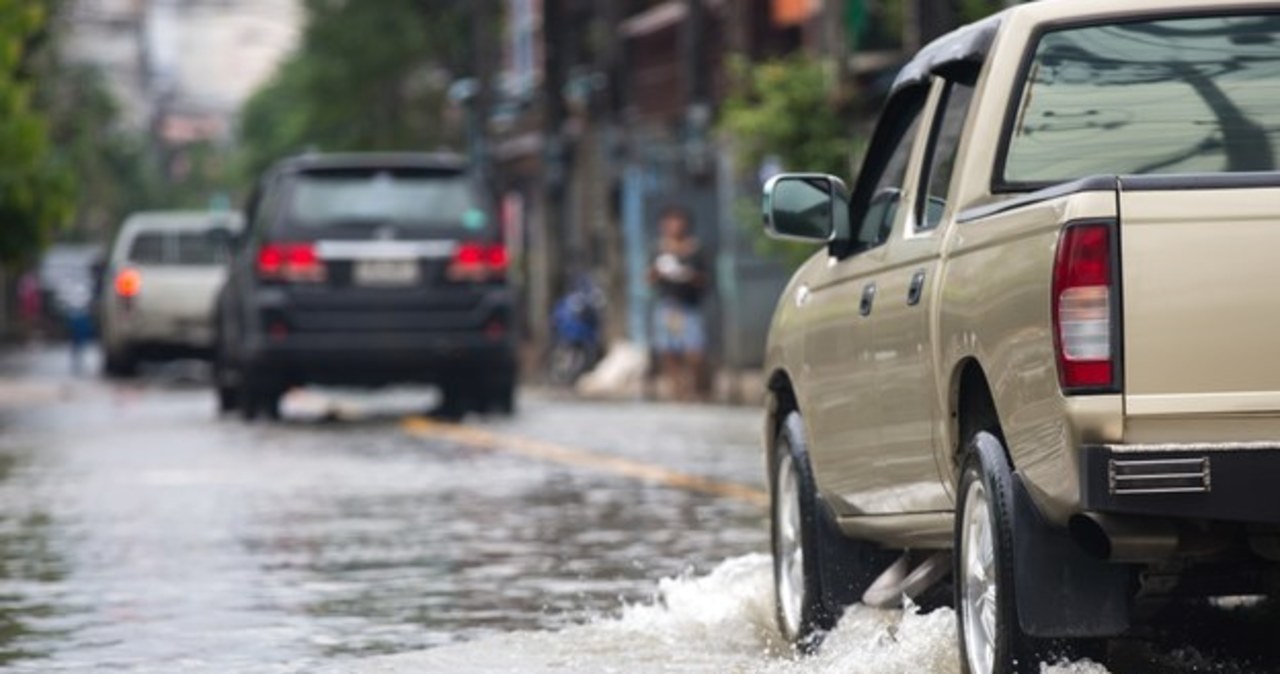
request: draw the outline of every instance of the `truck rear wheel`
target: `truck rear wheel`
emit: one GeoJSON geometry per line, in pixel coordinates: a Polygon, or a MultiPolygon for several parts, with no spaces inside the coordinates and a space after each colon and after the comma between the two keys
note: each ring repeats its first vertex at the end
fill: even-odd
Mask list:
{"type": "Polygon", "coordinates": [[[895,554],[868,543],[843,536],[830,512],[821,503],[808,459],[808,449],[802,416],[792,411],[784,419],[779,430],[770,472],[771,502],[771,531],[777,623],[783,636],[800,652],[811,652],[816,649],[826,631],[834,627],[846,607],[857,601],[865,590],[892,560],[895,554]]]}
{"type": "Polygon", "coordinates": [[[959,500],[955,525],[955,599],[962,669],[968,674],[1009,674],[1040,671],[1033,639],[1024,634],[1019,623],[1014,585],[1013,479],[1002,444],[993,434],[984,431],[976,433],[970,441],[957,492],[959,500]]]}

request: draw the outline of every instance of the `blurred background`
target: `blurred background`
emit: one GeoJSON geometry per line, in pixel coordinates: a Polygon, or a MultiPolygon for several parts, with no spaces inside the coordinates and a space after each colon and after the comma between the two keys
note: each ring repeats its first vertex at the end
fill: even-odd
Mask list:
{"type": "Polygon", "coordinates": [[[1,335],[23,336],[22,306],[38,286],[47,335],[65,330],[57,312],[94,280],[95,262],[129,212],[150,209],[239,209],[260,173],[281,157],[308,152],[453,149],[471,156],[500,219],[520,300],[519,332],[526,372],[546,372],[556,302],[582,278],[600,290],[603,342],[645,352],[650,337],[648,266],[661,209],[675,204],[687,210],[709,259],[710,291],[702,306],[709,332],[707,386],[728,397],[741,396],[742,374],[759,365],[771,306],[794,265],[809,251],[760,240],[756,205],[760,182],[784,168],[850,175],[882,97],[900,64],[923,43],[965,22],[998,11],[1009,0],[153,0],[2,0],[0,9],[0,197],[1,335]]]}

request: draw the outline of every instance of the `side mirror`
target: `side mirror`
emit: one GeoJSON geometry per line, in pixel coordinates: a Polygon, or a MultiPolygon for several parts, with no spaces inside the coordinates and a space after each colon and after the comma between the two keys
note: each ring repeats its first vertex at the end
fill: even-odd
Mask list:
{"type": "Polygon", "coordinates": [[[763,194],[763,213],[766,232],[773,238],[814,243],[826,243],[831,241],[837,232],[847,232],[849,219],[848,190],[841,178],[823,174],[780,174],[772,178],[765,184],[763,194]]]}

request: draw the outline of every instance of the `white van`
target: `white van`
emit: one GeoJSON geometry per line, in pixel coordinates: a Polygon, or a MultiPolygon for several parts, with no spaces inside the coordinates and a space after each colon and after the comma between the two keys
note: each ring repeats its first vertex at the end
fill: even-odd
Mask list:
{"type": "Polygon", "coordinates": [[[231,241],[243,226],[239,213],[221,212],[142,212],[130,216],[120,229],[107,262],[101,300],[101,328],[105,375],[115,377],[132,376],[140,360],[160,360],[187,357],[208,357],[214,340],[212,317],[215,298],[225,279],[231,241]]]}

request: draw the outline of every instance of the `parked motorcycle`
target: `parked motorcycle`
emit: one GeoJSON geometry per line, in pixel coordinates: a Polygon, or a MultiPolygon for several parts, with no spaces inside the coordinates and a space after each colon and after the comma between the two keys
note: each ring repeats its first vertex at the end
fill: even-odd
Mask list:
{"type": "Polygon", "coordinates": [[[553,308],[552,315],[553,339],[549,356],[549,376],[552,383],[561,386],[571,386],[584,374],[592,369],[604,355],[602,325],[606,302],[604,294],[596,283],[588,277],[584,276],[574,283],[572,289],[559,299],[553,308]]]}

